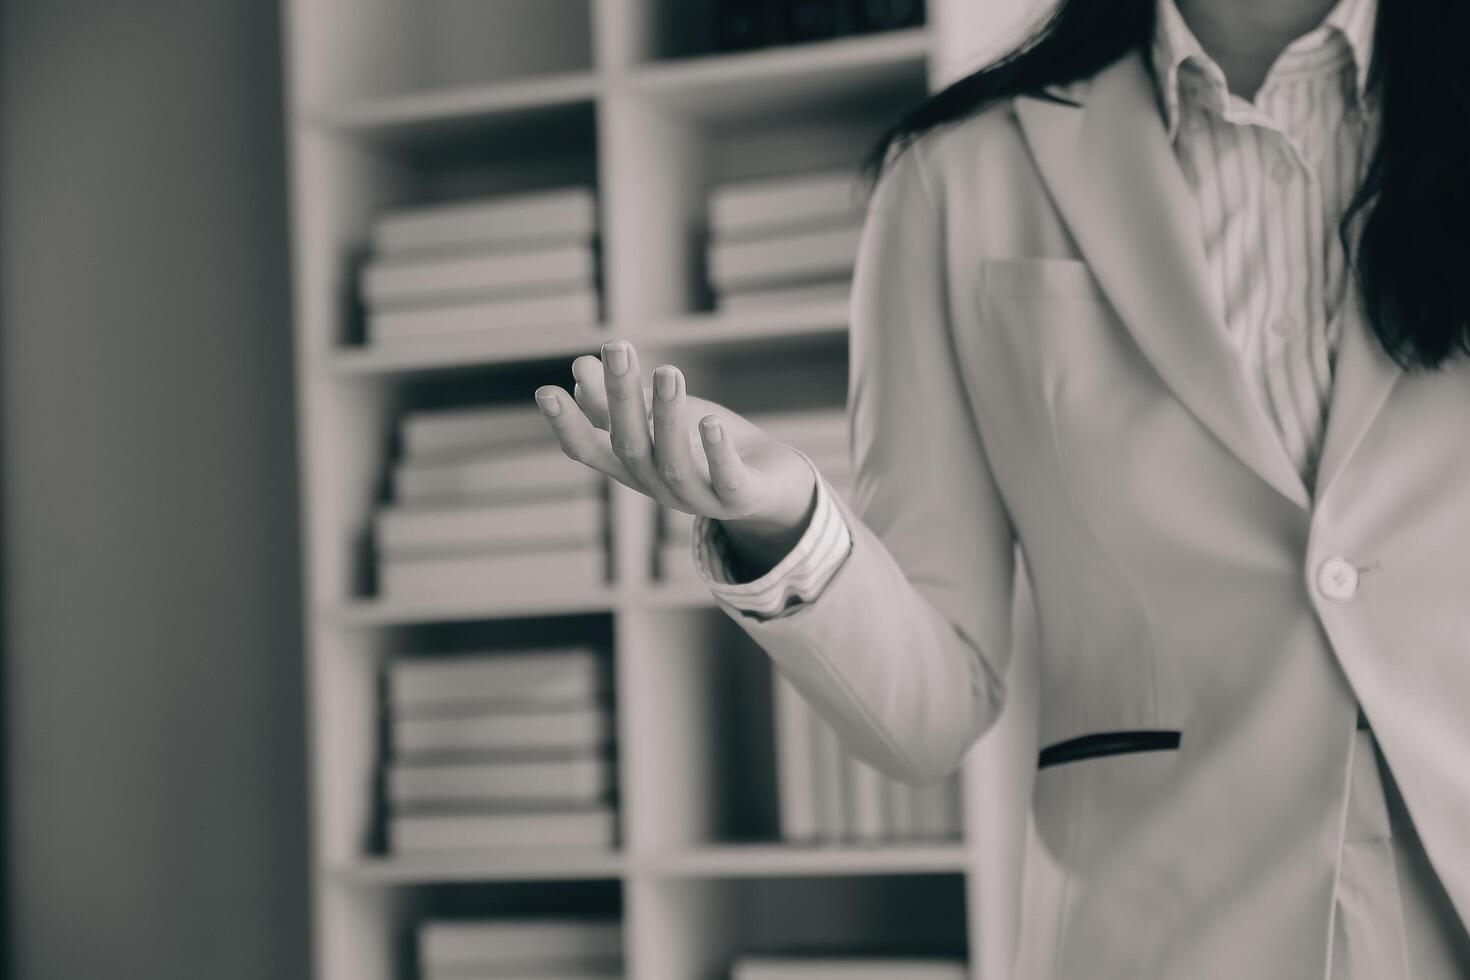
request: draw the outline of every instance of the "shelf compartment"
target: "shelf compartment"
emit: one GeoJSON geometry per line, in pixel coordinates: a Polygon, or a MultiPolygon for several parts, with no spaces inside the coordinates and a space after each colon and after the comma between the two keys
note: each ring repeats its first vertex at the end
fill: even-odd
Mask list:
{"type": "Polygon", "coordinates": [[[783,113],[858,109],[891,98],[894,90],[923,94],[932,39],[927,28],[914,29],[735,54],[716,55],[645,65],[629,73],[631,86],[663,105],[702,120],[726,122],[752,119],[774,112],[783,113]]]}

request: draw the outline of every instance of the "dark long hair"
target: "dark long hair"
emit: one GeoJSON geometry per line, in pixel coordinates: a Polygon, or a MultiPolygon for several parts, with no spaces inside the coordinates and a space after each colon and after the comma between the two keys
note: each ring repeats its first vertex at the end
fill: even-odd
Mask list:
{"type": "MultiPolygon", "coordinates": [[[[1407,369],[1437,369],[1458,354],[1470,353],[1470,61],[1463,48],[1470,40],[1470,3],[1433,0],[1383,0],[1378,7],[1373,61],[1366,82],[1381,102],[1381,134],[1340,230],[1373,330],[1387,354],[1407,369]],[[1361,231],[1354,244],[1347,227],[1361,218],[1361,231]]],[[[1063,0],[1048,20],[1031,36],[999,60],[959,80],[913,109],[884,134],[867,159],[864,169],[873,180],[907,146],[935,126],[968,116],[1002,99],[1088,78],[1136,49],[1146,51],[1154,28],[1156,0],[1063,0]]]]}

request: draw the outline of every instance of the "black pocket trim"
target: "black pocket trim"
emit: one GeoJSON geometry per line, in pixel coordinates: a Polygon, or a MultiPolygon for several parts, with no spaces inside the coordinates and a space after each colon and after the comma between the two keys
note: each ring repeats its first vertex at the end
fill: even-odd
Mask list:
{"type": "Polygon", "coordinates": [[[1181,742],[1181,732],[1164,730],[1135,730],[1098,733],[1078,737],[1046,747],[1039,753],[1038,768],[1042,768],[1093,758],[1123,754],[1154,751],[1178,750],[1181,742]]]}

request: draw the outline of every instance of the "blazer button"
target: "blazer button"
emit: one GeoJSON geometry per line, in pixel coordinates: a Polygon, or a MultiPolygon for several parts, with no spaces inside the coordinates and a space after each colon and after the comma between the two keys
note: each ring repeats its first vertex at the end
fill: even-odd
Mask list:
{"type": "Polygon", "coordinates": [[[1317,582],[1319,590],[1325,598],[1335,602],[1344,603],[1351,601],[1357,592],[1359,583],[1359,573],[1351,563],[1339,557],[1334,557],[1323,562],[1318,569],[1317,582]]]}

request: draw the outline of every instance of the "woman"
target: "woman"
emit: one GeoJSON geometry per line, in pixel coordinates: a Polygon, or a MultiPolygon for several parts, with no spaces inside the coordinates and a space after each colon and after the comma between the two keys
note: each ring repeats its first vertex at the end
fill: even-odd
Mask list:
{"type": "Polygon", "coordinates": [[[886,139],[858,264],[853,308],[849,410],[856,479],[852,505],[833,494],[802,456],[722,407],[688,395],[676,367],[658,367],[649,409],[635,352],[624,342],[575,363],[576,395],[548,386],[536,395],[568,455],[697,518],[696,557],[721,605],[867,761],[913,782],[947,774],[1005,704],[1013,590],[1026,574],[1037,605],[1040,735],[1016,977],[1438,978],[1470,975],[1470,502],[1470,148],[1467,7],[1404,0],[1168,0],[1067,0],[1033,42],[928,100],[886,139]]]}

